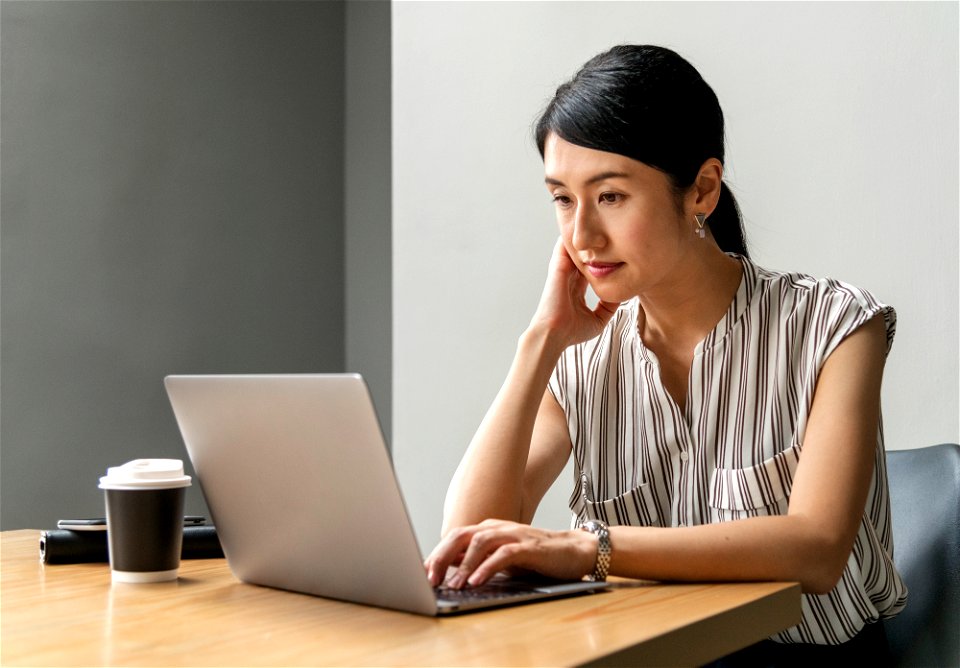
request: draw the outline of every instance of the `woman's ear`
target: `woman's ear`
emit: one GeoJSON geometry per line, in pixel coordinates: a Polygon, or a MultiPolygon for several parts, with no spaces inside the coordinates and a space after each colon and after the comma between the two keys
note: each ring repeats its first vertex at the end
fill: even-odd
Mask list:
{"type": "Polygon", "coordinates": [[[704,213],[709,217],[716,207],[720,196],[723,174],[723,165],[717,158],[709,158],[701,166],[689,192],[687,204],[691,213],[704,213]]]}

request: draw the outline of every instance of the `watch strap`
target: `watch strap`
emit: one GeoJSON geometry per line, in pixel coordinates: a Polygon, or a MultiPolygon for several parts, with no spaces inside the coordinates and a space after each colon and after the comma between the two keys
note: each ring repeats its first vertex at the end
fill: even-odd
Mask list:
{"type": "Polygon", "coordinates": [[[587,580],[599,582],[605,581],[608,574],[611,560],[612,548],[608,526],[604,522],[597,520],[589,520],[581,526],[582,530],[595,534],[598,538],[598,547],[596,563],[594,567],[593,573],[587,576],[587,580]]]}

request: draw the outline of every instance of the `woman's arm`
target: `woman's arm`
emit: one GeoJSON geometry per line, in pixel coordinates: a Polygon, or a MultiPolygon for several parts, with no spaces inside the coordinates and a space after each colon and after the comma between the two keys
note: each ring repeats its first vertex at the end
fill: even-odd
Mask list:
{"type": "Polygon", "coordinates": [[[592,310],[585,303],[586,282],[558,238],[551,258],[541,299],[530,325],[520,339],[516,355],[507,378],[471,443],[451,483],[444,509],[444,536],[453,527],[476,524],[488,517],[530,522],[542,496],[562,469],[571,449],[562,410],[545,390],[554,366],[565,348],[598,335],[620,305],[601,302],[592,310]]]}
{"type": "MultiPolygon", "coordinates": [[[[570,454],[571,444],[563,410],[549,391],[543,393],[531,435],[525,439],[526,430],[517,435],[510,430],[527,419],[519,405],[511,405],[511,388],[522,387],[512,373],[464,457],[450,486],[446,499],[443,535],[458,534],[473,525],[481,524],[488,526],[496,522],[488,518],[501,518],[525,525],[531,522],[541,499],[563,468],[570,454]]],[[[441,584],[451,560],[437,561],[436,549],[424,563],[428,578],[434,586],[441,584]]],[[[469,573],[463,573],[457,586],[461,586],[469,573]]]]}
{"type": "MultiPolygon", "coordinates": [[[[452,480],[445,503],[443,535],[448,535],[455,527],[470,526],[492,517],[521,522],[531,521],[540,500],[562,469],[569,456],[571,447],[563,411],[545,387],[564,348],[598,335],[620,305],[601,301],[593,310],[585,302],[586,283],[559,239],[555,246],[541,300],[529,327],[520,338],[516,355],[507,378],[471,443],[452,480]]],[[[431,579],[436,579],[447,569],[445,564],[431,579]]],[[[429,573],[433,562],[428,558],[426,565],[429,573]]]]}
{"type": "Polygon", "coordinates": [[[452,480],[445,502],[443,536],[453,527],[476,524],[489,517],[529,523],[540,500],[564,466],[570,452],[570,443],[562,411],[553,396],[544,390],[559,353],[548,352],[543,336],[535,332],[527,332],[521,337],[516,357],[506,380],[473,439],[452,480]]]}
{"type": "MultiPolygon", "coordinates": [[[[874,318],[848,337],[824,363],[817,385],[786,515],[682,528],[613,527],[610,532],[613,549],[611,574],[662,580],[798,580],[807,593],[825,593],[834,587],[848,558],[863,515],[876,455],[881,379],[887,349],[883,318],[874,318]]],[[[494,522],[452,531],[430,556],[437,567],[459,562],[460,582],[479,584],[506,567],[522,567],[557,576],[583,575],[591,571],[596,554],[596,537],[585,532],[547,532],[512,523],[494,522]]]]}

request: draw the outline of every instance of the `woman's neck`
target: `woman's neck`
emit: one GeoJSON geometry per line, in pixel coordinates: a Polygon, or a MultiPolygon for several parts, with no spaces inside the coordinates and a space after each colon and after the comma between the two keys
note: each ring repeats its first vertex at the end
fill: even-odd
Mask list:
{"type": "Polygon", "coordinates": [[[742,265],[738,260],[727,255],[714,244],[704,244],[704,248],[695,254],[686,255],[684,260],[667,279],[651,290],[639,295],[641,310],[638,320],[638,329],[644,344],[652,349],[664,345],[692,350],[716,325],[725,314],[739,287],[742,276],[742,265]]]}

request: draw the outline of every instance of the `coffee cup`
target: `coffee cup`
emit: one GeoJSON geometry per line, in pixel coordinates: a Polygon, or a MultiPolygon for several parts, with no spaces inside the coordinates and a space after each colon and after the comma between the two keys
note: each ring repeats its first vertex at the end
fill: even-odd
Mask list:
{"type": "Polygon", "coordinates": [[[184,474],[182,461],[174,459],[136,459],[120,466],[108,468],[106,475],[100,478],[100,487],[105,494],[109,559],[113,582],[146,583],[175,580],[178,574],[183,534],[183,511],[186,488],[191,485],[191,477],[184,474]]]}

